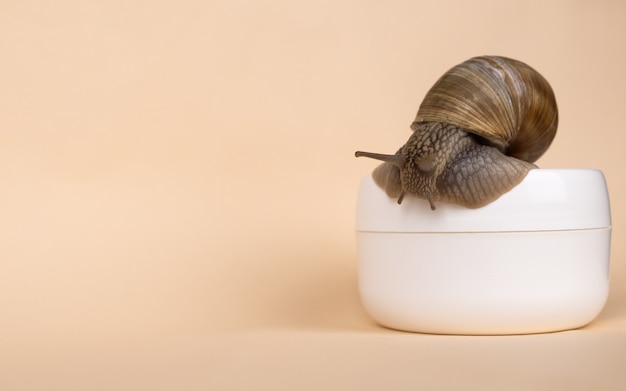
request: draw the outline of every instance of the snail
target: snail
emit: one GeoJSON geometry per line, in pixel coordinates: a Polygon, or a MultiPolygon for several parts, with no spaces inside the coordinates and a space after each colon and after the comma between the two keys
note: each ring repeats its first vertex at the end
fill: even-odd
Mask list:
{"type": "Polygon", "coordinates": [[[547,150],[555,136],[558,122],[558,112],[553,90],[544,77],[525,63],[510,58],[494,56],[482,56],[472,58],[448,70],[428,91],[411,126],[413,132],[407,142],[393,155],[356,151],[355,157],[363,156],[383,161],[372,173],[373,179],[386,193],[400,204],[406,193],[428,201],[432,210],[436,209],[435,202],[455,203],[470,208],[479,208],[492,202],[521,182],[530,170],[538,167],[533,163],[547,150]]]}

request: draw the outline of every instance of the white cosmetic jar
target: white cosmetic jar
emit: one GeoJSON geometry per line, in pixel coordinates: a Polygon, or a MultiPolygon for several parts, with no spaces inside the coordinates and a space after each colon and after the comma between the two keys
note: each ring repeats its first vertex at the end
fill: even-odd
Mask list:
{"type": "Polygon", "coordinates": [[[406,195],[401,205],[384,193],[368,175],[362,179],[358,195],[356,228],[360,294],[363,305],[372,318],[383,326],[404,331],[444,334],[490,335],[539,333],[579,328],[591,322],[601,311],[608,297],[611,220],[607,187],[602,171],[582,169],[533,169],[521,183],[492,203],[475,210],[452,204],[436,203],[437,210],[431,210],[427,201],[406,195]]]}

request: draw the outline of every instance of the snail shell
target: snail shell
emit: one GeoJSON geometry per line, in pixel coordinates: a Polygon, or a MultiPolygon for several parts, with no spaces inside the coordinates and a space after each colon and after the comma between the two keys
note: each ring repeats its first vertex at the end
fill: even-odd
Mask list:
{"type": "Polygon", "coordinates": [[[473,58],[452,68],[441,77],[427,93],[411,126],[413,132],[407,143],[393,155],[388,155],[357,151],[356,156],[364,156],[384,161],[372,174],[376,183],[391,197],[397,197],[400,204],[406,193],[427,199],[434,211],[436,201],[456,203],[471,208],[481,207],[493,201],[522,181],[530,169],[537,168],[533,163],[547,150],[555,136],[558,122],[558,111],[553,91],[548,82],[535,70],[522,62],[504,57],[483,56],[473,58]]]}

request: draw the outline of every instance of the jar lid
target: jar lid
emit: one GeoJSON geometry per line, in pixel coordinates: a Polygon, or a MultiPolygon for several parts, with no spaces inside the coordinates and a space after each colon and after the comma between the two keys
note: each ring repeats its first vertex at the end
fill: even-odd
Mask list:
{"type": "Polygon", "coordinates": [[[609,199],[605,179],[601,171],[589,169],[532,169],[521,183],[490,204],[476,209],[470,209],[459,205],[437,202],[435,211],[431,210],[428,201],[407,194],[400,205],[377,186],[369,174],[361,180],[357,208],[356,231],[381,232],[427,233],[432,232],[489,232],[566,230],[608,228],[611,224],[609,199]]]}

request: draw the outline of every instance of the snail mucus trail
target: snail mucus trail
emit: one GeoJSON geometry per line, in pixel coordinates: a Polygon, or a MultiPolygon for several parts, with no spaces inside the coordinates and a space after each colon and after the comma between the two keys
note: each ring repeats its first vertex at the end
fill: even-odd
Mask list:
{"type": "Polygon", "coordinates": [[[522,62],[508,58],[495,56],[483,56],[470,59],[452,68],[441,77],[427,93],[411,126],[413,132],[406,143],[394,155],[357,151],[355,157],[367,157],[383,161],[372,173],[374,181],[392,198],[397,198],[400,205],[406,193],[429,201],[431,209],[435,211],[435,202],[455,203],[470,208],[479,208],[493,201],[520,183],[531,169],[538,168],[533,163],[547,150],[555,136],[558,123],[558,111],[553,91],[548,82],[534,69],[522,62]]]}

